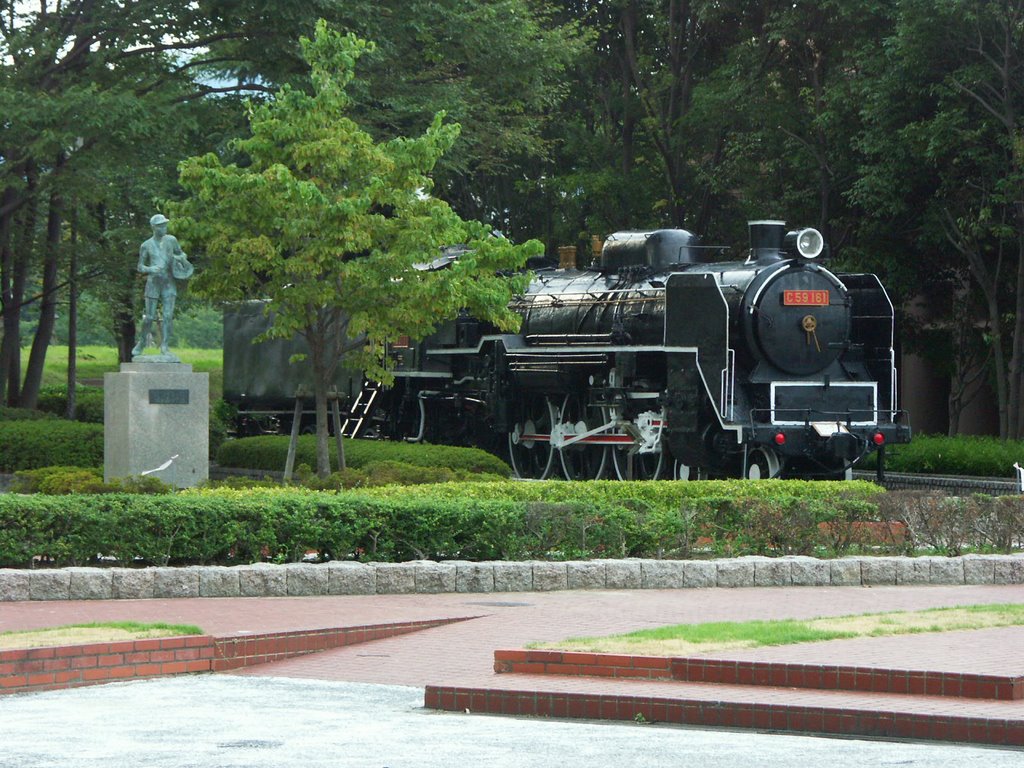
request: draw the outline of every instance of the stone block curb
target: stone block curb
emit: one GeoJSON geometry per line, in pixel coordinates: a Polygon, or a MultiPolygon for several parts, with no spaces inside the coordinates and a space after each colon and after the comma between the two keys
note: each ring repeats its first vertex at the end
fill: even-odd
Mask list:
{"type": "Polygon", "coordinates": [[[776,558],[754,557],[714,560],[670,560],[620,559],[577,561],[478,562],[461,561],[386,563],[331,562],[323,564],[296,563],[283,565],[260,563],[250,565],[129,568],[0,569],[0,602],[70,600],[136,599],[192,597],[249,597],[516,592],[577,590],[668,589],[817,586],[1024,585],[1024,554],[1008,555],[968,555],[961,557],[851,557],[829,560],[798,556],[776,558]]]}

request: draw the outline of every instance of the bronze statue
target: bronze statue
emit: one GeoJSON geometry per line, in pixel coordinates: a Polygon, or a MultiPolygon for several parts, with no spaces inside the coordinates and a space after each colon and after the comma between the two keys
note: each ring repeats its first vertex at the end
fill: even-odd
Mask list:
{"type": "Polygon", "coordinates": [[[137,268],[138,272],[147,274],[144,312],[138,341],[132,351],[133,357],[141,355],[146,346],[156,314],[158,300],[161,304],[162,317],[160,355],[169,355],[169,343],[173,329],[173,319],[177,292],[176,279],[186,280],[192,276],[194,267],[187,259],[175,237],[167,233],[168,219],[160,213],[149,219],[154,235],[141,244],[137,268]]]}

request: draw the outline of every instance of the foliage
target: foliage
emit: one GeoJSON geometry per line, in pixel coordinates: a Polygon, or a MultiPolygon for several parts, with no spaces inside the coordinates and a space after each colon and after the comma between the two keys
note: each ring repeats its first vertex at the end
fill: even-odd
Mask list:
{"type": "Polygon", "coordinates": [[[499,475],[464,469],[456,469],[446,466],[432,466],[416,465],[394,460],[379,460],[366,462],[360,470],[350,466],[342,471],[332,473],[326,479],[312,478],[303,481],[304,486],[318,490],[345,490],[355,488],[365,488],[392,485],[424,485],[460,481],[485,482],[500,482],[507,479],[507,474],[499,475]]]}
{"type": "MultiPolygon", "coordinates": [[[[886,448],[885,467],[889,471],[1005,478],[1017,477],[1012,464],[1024,462],[1024,441],[1006,441],[984,436],[968,436],[948,437],[937,435],[916,435],[911,443],[886,448]]],[[[875,457],[864,466],[874,466],[875,457]]]]}
{"type": "Polygon", "coordinates": [[[953,556],[961,554],[965,549],[991,549],[1008,552],[1024,543],[1024,496],[993,497],[981,495],[965,497],[947,497],[937,492],[907,491],[893,491],[880,500],[880,511],[890,519],[904,522],[910,534],[908,547],[929,547],[941,554],[953,556]]]}
{"type": "Polygon", "coordinates": [[[131,346],[138,289],[131,256],[137,249],[155,200],[176,195],[175,166],[196,147],[216,148],[238,132],[238,93],[260,94],[296,75],[295,37],[310,32],[317,17],[338,12],[333,0],[311,0],[301,3],[249,3],[236,0],[202,0],[184,4],[167,0],[141,0],[132,3],[5,0],[0,7],[0,174],[0,270],[5,288],[3,345],[0,351],[0,391],[11,405],[34,406],[47,346],[57,323],[57,306],[71,294],[89,293],[94,301],[92,319],[105,323],[124,355],[131,346]],[[33,336],[28,366],[19,369],[18,352],[29,330],[33,336]]]}
{"type": "Polygon", "coordinates": [[[52,414],[43,412],[43,411],[18,408],[12,408],[4,406],[0,406],[0,422],[11,421],[17,421],[47,419],[52,419],[57,418],[52,414]]]}
{"type": "Polygon", "coordinates": [[[171,487],[157,478],[149,476],[131,477],[116,479],[111,482],[103,482],[103,469],[68,466],[49,466],[31,470],[23,470],[16,472],[11,487],[11,492],[27,494],[36,493],[51,495],[82,494],[96,494],[122,492],[146,494],[163,494],[171,492],[171,487]]]}
{"type": "MultiPolygon", "coordinates": [[[[511,468],[500,459],[479,449],[459,447],[372,440],[344,440],[348,469],[366,469],[367,465],[384,462],[397,462],[415,467],[446,469],[459,473],[487,473],[507,477],[511,475],[511,468]]],[[[268,471],[280,471],[285,466],[289,437],[275,435],[236,439],[224,442],[216,456],[219,466],[268,471]]],[[[299,436],[295,463],[313,465],[315,458],[315,445],[312,435],[299,436]]]]}
{"type": "Polygon", "coordinates": [[[58,465],[89,467],[102,467],[104,458],[104,430],[102,425],[54,420],[0,422],[0,471],[7,472],[58,465]]]}
{"type": "MultiPolygon", "coordinates": [[[[661,556],[664,542],[673,537],[672,515],[678,516],[685,495],[695,502],[702,494],[691,488],[686,495],[673,492],[679,483],[536,484],[516,483],[457,484],[393,487],[333,493],[296,489],[260,490],[208,489],[155,497],[123,494],[53,496],[0,494],[0,567],[25,565],[35,556],[46,556],[55,564],[82,564],[93,561],[98,552],[126,563],[139,558],[152,563],[237,563],[263,560],[298,561],[312,551],[324,558],[404,561],[412,559],[568,559],[584,557],[661,556]],[[547,501],[515,490],[530,485],[578,486],[574,500],[547,501]],[[582,488],[600,485],[590,494],[582,488]],[[649,501],[635,497],[638,489],[649,501]]],[[[794,485],[790,491],[824,499],[830,494],[821,487],[835,484],[794,485]]],[[[758,497],[778,492],[786,483],[747,483],[758,497]]],[[[829,517],[844,513],[844,501],[836,496],[829,517]]],[[[729,484],[708,483],[706,491],[720,491],[729,484]]],[[[699,515],[714,514],[712,504],[699,515]]]]}
{"type": "MultiPolygon", "coordinates": [[[[79,346],[76,351],[76,361],[77,379],[81,386],[86,386],[87,382],[95,385],[102,381],[105,373],[119,371],[119,363],[116,348],[108,346],[79,346]]],[[[175,348],[174,352],[181,358],[182,362],[191,365],[194,371],[208,373],[210,380],[210,396],[212,401],[220,398],[222,389],[222,366],[223,354],[221,350],[207,350],[188,348],[175,348]]],[[[45,389],[57,389],[66,391],[68,360],[68,347],[55,344],[50,347],[42,384],[45,389]]],[[[23,362],[27,362],[27,358],[23,358],[23,362]]]]}
{"type": "Polygon", "coordinates": [[[371,379],[388,380],[386,344],[402,336],[422,338],[463,309],[508,330],[519,321],[506,305],[525,280],[496,274],[522,265],[537,246],[514,246],[499,238],[489,238],[486,225],[462,221],[445,202],[430,196],[432,168],[458,137],[458,126],[445,124],[439,112],[419,138],[398,138],[379,143],[347,116],[356,61],[374,46],[352,35],[341,36],[320,22],[314,40],[303,40],[303,52],[312,70],[313,94],[284,87],[273,101],[249,111],[252,136],[234,144],[247,162],[226,165],[214,154],[191,158],[181,165],[180,183],[192,196],[180,207],[182,233],[203,251],[209,265],[195,281],[195,291],[213,299],[234,301],[263,296],[273,321],[264,338],[302,336],[309,346],[317,412],[317,472],[322,478],[329,474],[327,393],[337,365],[365,371],[371,379]],[[436,259],[440,247],[465,244],[471,249],[447,269],[415,269],[436,259]]]}
{"type": "Polygon", "coordinates": [[[359,63],[364,76],[351,84],[353,117],[382,140],[416,133],[441,110],[461,126],[460,140],[438,161],[436,192],[464,217],[483,220],[521,241],[546,234],[526,203],[541,189],[548,160],[558,153],[563,142],[568,116],[564,101],[574,82],[591,74],[575,69],[592,39],[581,18],[565,16],[562,5],[537,0],[347,0],[338,26],[377,44],[359,63]]]}
{"type": "MultiPolygon", "coordinates": [[[[78,386],[76,390],[76,421],[101,424],[104,420],[104,396],[102,387],[78,386]]],[[[63,418],[67,411],[67,387],[52,386],[43,388],[40,392],[38,406],[40,410],[63,418]]]]}
{"type": "MultiPolygon", "coordinates": [[[[293,488],[199,489],[160,496],[119,494],[55,496],[0,494],[0,567],[21,567],[36,557],[47,557],[56,565],[89,563],[100,553],[123,562],[227,564],[269,560],[284,562],[306,559],[311,551],[323,559],[356,559],[373,561],[573,559],[603,557],[679,557],[762,554],[773,556],[805,551],[821,556],[837,556],[857,551],[904,552],[906,542],[875,538],[865,542],[832,533],[837,527],[876,524],[909,507],[865,483],[721,482],[698,483],[462,483],[357,489],[338,493],[293,488]],[[794,513],[785,527],[764,518],[766,508],[794,513]],[[575,491],[570,494],[545,494],[560,488],[575,491]]],[[[975,507],[1003,527],[997,535],[1019,546],[1024,536],[1022,502],[976,499],[975,507]]],[[[972,547],[989,542],[980,525],[969,543],[972,547]]],[[[928,541],[915,539],[912,544],[930,546],[928,541]]]]}

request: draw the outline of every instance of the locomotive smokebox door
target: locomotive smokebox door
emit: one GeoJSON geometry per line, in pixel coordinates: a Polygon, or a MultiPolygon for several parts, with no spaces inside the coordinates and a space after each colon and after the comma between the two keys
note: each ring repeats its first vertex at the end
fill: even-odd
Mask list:
{"type": "MultiPolygon", "coordinates": [[[[804,376],[823,371],[842,354],[850,337],[851,311],[844,286],[830,273],[817,267],[795,264],[763,274],[761,286],[750,292],[751,297],[744,309],[743,317],[749,344],[763,360],[786,374],[804,376]]],[[[767,374],[770,379],[779,378],[772,370],[767,374]]]]}

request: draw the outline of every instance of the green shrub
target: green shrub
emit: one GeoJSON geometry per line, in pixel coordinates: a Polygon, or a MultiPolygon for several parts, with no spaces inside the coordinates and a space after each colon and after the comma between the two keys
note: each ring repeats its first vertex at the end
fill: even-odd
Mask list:
{"type": "MultiPolygon", "coordinates": [[[[932,435],[918,435],[909,444],[886,447],[885,468],[891,471],[973,476],[1015,478],[1014,462],[1024,462],[1024,441],[1002,441],[995,437],[975,436],[963,436],[951,437],[932,435]]],[[[874,468],[877,456],[872,455],[864,468],[874,468]]]]}
{"type": "Polygon", "coordinates": [[[29,470],[16,471],[11,490],[16,493],[34,493],[54,495],[79,494],[96,494],[120,492],[141,494],[170,493],[171,487],[155,477],[129,477],[104,483],[102,469],[68,466],[50,466],[29,470]]]}
{"type": "Polygon", "coordinates": [[[0,471],[6,472],[58,465],[88,467],[102,467],[104,452],[103,446],[104,430],[103,425],[54,420],[17,421],[0,423],[0,471]]]}
{"type": "Polygon", "coordinates": [[[221,445],[227,440],[230,426],[234,421],[237,415],[237,407],[219,398],[211,403],[209,418],[209,455],[211,459],[216,458],[221,445]]]}
{"type": "MultiPolygon", "coordinates": [[[[102,387],[78,386],[76,390],[76,415],[75,420],[81,422],[102,424],[104,420],[104,393],[102,387]]],[[[38,404],[39,410],[55,415],[62,418],[67,414],[67,388],[63,386],[51,386],[41,389],[38,404]]]]}
{"type": "Polygon", "coordinates": [[[52,414],[41,411],[18,408],[13,408],[0,406],[0,422],[51,419],[57,418],[52,414]]]}
{"type": "MultiPolygon", "coordinates": [[[[371,463],[388,461],[415,466],[433,468],[447,468],[454,471],[472,474],[483,473],[509,477],[512,469],[502,460],[480,449],[387,441],[345,439],[344,447],[347,468],[362,469],[371,463]]],[[[220,466],[269,471],[281,471],[285,465],[289,440],[288,436],[267,435],[226,441],[221,445],[216,459],[220,466]]],[[[295,462],[316,466],[315,435],[304,435],[299,438],[295,462]]],[[[336,443],[331,439],[330,446],[332,465],[337,466],[336,443]]]]}
{"type": "Polygon", "coordinates": [[[314,550],[324,557],[403,561],[413,559],[571,559],[593,557],[652,557],[703,554],[784,554],[821,546],[815,529],[825,520],[862,519],[878,514],[870,484],[772,482],[758,483],[462,483],[364,488],[338,493],[293,488],[241,491],[233,489],[193,490],[159,497],[123,494],[50,496],[0,495],[0,566],[23,565],[40,555],[60,564],[81,564],[101,553],[129,563],[138,558],[151,563],[238,563],[258,560],[295,561],[314,550]],[[786,518],[801,502],[801,530],[781,533],[786,518]],[[862,488],[846,496],[834,487],[862,488]],[[726,489],[744,487],[747,496],[726,489]],[[772,502],[773,494],[784,496],[784,502],[772,502]],[[738,530],[725,525],[731,515],[738,530]]]}

